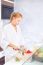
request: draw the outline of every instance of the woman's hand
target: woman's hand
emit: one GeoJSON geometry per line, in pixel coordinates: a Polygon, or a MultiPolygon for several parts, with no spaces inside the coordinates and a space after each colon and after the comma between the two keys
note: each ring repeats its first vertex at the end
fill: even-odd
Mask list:
{"type": "Polygon", "coordinates": [[[10,47],[14,50],[19,50],[19,48],[15,45],[11,43],[7,46],[10,47]]]}

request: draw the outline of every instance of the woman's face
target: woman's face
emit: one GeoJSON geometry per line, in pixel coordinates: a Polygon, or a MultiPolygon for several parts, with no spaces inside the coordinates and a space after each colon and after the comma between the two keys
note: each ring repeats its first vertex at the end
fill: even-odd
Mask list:
{"type": "Polygon", "coordinates": [[[13,17],[12,22],[14,25],[18,25],[20,22],[22,18],[20,17],[17,18],[13,17]]]}

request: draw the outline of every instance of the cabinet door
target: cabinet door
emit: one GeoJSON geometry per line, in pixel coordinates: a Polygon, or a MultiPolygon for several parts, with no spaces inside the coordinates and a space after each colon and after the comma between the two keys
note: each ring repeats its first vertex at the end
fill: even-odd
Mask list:
{"type": "Polygon", "coordinates": [[[10,18],[10,14],[13,12],[14,8],[6,5],[1,4],[1,19],[9,19],[10,18]]]}

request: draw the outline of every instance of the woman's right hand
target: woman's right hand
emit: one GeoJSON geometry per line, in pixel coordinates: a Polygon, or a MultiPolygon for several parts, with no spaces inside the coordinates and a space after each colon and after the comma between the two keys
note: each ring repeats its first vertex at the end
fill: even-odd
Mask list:
{"type": "Polygon", "coordinates": [[[19,50],[19,48],[15,45],[11,43],[7,46],[10,47],[14,50],[19,50]]]}

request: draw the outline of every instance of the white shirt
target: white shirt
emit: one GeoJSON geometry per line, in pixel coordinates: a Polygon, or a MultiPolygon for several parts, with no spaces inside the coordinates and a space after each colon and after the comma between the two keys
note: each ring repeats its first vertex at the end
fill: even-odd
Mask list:
{"type": "Polygon", "coordinates": [[[12,23],[8,24],[5,26],[4,26],[2,34],[1,45],[1,46],[4,50],[5,60],[5,62],[9,60],[7,59],[10,59],[13,55],[16,56],[16,54],[17,56],[16,51],[15,51],[11,48],[6,46],[10,45],[8,44],[11,43],[18,46],[21,45],[23,45],[24,41],[22,36],[20,27],[18,25],[17,28],[17,33],[16,31],[12,24],[10,24],[12,23]],[[6,47],[7,47],[7,48],[6,49],[6,47]]]}
{"type": "Polygon", "coordinates": [[[1,44],[2,42],[2,47],[5,49],[9,43],[11,43],[17,45],[22,45],[23,38],[21,32],[21,30],[19,26],[17,26],[17,33],[16,31],[12,24],[10,24],[12,23],[8,24],[4,27],[2,36],[2,40],[1,44]]]}

